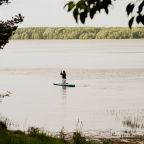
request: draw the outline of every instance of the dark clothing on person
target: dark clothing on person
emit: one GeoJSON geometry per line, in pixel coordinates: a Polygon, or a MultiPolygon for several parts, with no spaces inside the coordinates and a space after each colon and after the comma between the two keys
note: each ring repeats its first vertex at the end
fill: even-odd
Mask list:
{"type": "Polygon", "coordinates": [[[62,75],[62,79],[66,79],[66,72],[65,71],[61,71],[60,75],[62,75]]]}

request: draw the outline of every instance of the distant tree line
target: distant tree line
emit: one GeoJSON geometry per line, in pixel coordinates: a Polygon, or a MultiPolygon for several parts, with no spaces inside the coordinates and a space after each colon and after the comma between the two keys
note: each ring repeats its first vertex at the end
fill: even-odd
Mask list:
{"type": "Polygon", "coordinates": [[[41,27],[33,27],[31,28],[18,28],[15,33],[12,37],[12,39],[143,39],[144,37],[144,28],[140,27],[134,28],[130,30],[129,28],[103,28],[85,27],[77,27],[61,28],[41,27]]]}

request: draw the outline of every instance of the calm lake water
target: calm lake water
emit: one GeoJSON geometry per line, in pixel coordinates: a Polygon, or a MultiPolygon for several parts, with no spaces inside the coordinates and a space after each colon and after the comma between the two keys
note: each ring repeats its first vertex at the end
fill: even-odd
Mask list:
{"type": "Polygon", "coordinates": [[[23,129],[27,129],[27,127],[32,126],[43,128],[50,131],[60,131],[63,126],[68,131],[72,131],[76,129],[77,121],[82,121],[82,124],[79,123],[78,128],[82,127],[82,131],[93,130],[101,130],[103,131],[111,129],[115,131],[130,130],[144,131],[144,40],[93,40],[89,41],[79,40],[55,40],[49,41],[45,40],[39,41],[34,40],[32,41],[11,41],[6,45],[5,49],[0,51],[0,92],[4,94],[7,90],[12,92],[11,96],[4,98],[0,104],[0,111],[1,115],[10,119],[10,121],[14,123],[11,128],[16,129],[18,128],[23,129]],[[61,82],[60,71],[61,69],[65,69],[67,73],[67,82],[76,84],[76,88],[64,88],[52,85],[55,82],[61,82]]]}

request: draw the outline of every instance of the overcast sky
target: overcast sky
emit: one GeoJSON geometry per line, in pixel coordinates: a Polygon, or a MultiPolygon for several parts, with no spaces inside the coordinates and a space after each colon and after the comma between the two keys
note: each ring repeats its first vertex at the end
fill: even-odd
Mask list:
{"type": "Polygon", "coordinates": [[[80,24],[76,24],[76,23],[72,15],[72,13],[67,13],[66,9],[63,8],[66,2],[70,1],[68,0],[11,0],[11,4],[7,5],[2,5],[0,8],[0,18],[3,19],[9,19],[16,14],[21,13],[25,18],[24,22],[21,25],[21,27],[41,26],[58,26],[62,27],[71,26],[108,26],[106,27],[113,26],[128,26],[128,18],[126,14],[125,8],[128,1],[126,0],[118,0],[114,3],[114,7],[111,7],[110,10],[111,10],[109,15],[107,17],[105,13],[97,14],[93,20],[87,19],[86,24],[84,25],[80,24]]]}

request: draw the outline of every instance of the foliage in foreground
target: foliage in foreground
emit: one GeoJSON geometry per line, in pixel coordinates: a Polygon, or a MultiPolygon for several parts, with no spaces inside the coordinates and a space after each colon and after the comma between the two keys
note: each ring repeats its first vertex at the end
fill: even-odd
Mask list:
{"type": "MultiPolygon", "coordinates": [[[[92,19],[94,18],[94,16],[103,11],[105,11],[106,14],[109,14],[109,9],[110,11],[111,6],[114,6],[114,1],[117,1],[115,0],[80,0],[76,1],[70,1],[64,6],[69,8],[66,10],[73,13],[73,17],[74,17],[77,23],[78,23],[79,19],[84,25],[86,18],[89,17],[92,19]]],[[[136,21],[137,24],[142,23],[140,24],[144,25],[144,0],[133,0],[135,1],[130,0],[128,4],[127,5],[126,10],[127,14],[130,18],[128,24],[131,29],[132,26],[134,21],[136,21]]]]}
{"type": "MultiPolygon", "coordinates": [[[[13,130],[8,130],[8,127],[6,121],[0,121],[0,144],[100,144],[95,141],[90,140],[83,136],[82,135],[79,131],[73,133],[73,136],[69,137],[71,138],[66,138],[65,135],[65,133],[61,132],[59,135],[59,136],[50,135],[45,132],[42,130],[38,128],[32,127],[29,128],[27,132],[24,132],[19,130],[11,131],[13,130]]],[[[105,140],[104,139],[103,144],[112,144],[111,141],[107,140],[105,140]]]]}
{"type": "MultiPolygon", "coordinates": [[[[14,18],[13,16],[11,20],[4,21],[0,20],[0,49],[3,49],[4,47],[8,42],[11,37],[14,33],[18,27],[18,23],[24,22],[23,21],[24,17],[20,14],[17,15],[16,14],[14,18]]],[[[8,4],[10,3],[9,0],[0,0],[0,6],[4,4],[8,4]]]]}
{"type": "Polygon", "coordinates": [[[35,135],[32,131],[32,134],[30,133],[27,134],[21,131],[14,131],[0,130],[0,143],[3,144],[92,144],[92,142],[90,141],[86,141],[86,138],[81,136],[81,134],[79,133],[75,133],[72,140],[71,141],[65,140],[61,138],[56,137],[47,135],[46,133],[35,133],[35,135]]]}
{"type": "Polygon", "coordinates": [[[50,133],[48,133],[41,129],[36,127],[29,127],[27,131],[26,132],[19,130],[17,130],[13,131],[8,129],[9,127],[9,123],[7,120],[1,121],[0,119],[0,144],[127,144],[139,144],[144,142],[144,136],[136,136],[130,137],[104,138],[101,137],[94,139],[90,136],[84,136],[80,129],[79,131],[78,129],[74,132],[70,134],[71,133],[66,133],[62,128],[62,131],[57,135],[50,135],[50,133]]]}
{"type": "Polygon", "coordinates": [[[61,27],[57,28],[47,27],[36,27],[38,28],[33,27],[31,28],[20,28],[16,31],[15,35],[13,35],[12,39],[137,39],[144,38],[144,28],[134,28],[131,30],[128,28],[104,28],[86,27],[73,27],[65,28],[61,27]]]}
{"type": "Polygon", "coordinates": [[[18,130],[18,131],[1,130],[0,130],[0,144],[63,144],[63,142],[60,138],[56,138],[51,136],[46,135],[45,133],[35,133],[35,135],[31,135],[31,133],[29,133],[27,134],[23,132],[18,130]]]}

